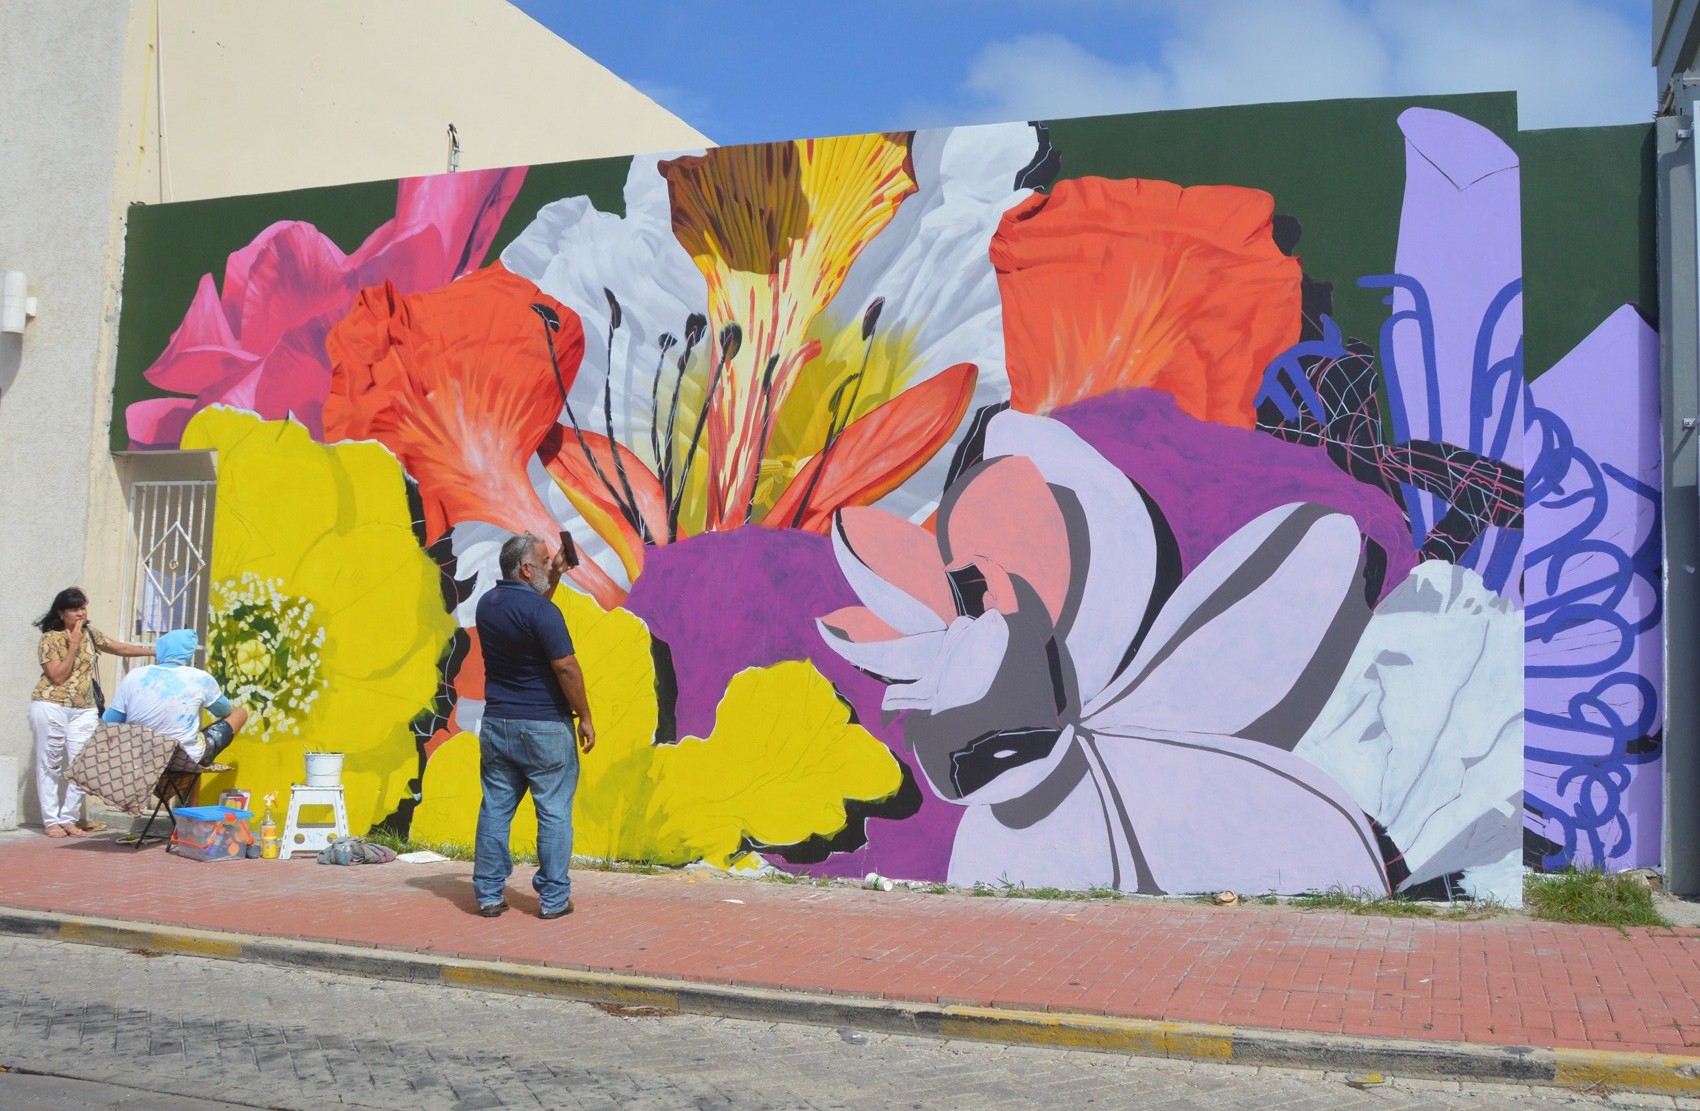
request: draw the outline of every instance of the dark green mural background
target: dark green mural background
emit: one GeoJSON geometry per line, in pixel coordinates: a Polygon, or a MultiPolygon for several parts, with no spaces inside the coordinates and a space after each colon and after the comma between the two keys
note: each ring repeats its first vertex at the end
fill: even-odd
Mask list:
{"type": "Polygon", "coordinates": [[[1515,143],[1522,160],[1525,374],[1531,379],[1546,371],[1619,306],[1632,303],[1651,325],[1658,326],[1655,220],[1654,136],[1651,124],[1581,129],[1556,129],[1521,133],[1515,143]]]}
{"type": "MultiPolygon", "coordinates": [[[[1646,125],[1518,133],[1513,93],[1403,99],[1351,100],[1221,108],[1062,120],[1048,125],[1063,177],[1147,177],[1187,184],[1233,184],[1265,189],[1276,198],[1276,212],[1296,218],[1304,229],[1297,250],[1310,277],[1334,285],[1335,317],[1346,333],[1375,343],[1386,314],[1385,291],[1358,288],[1358,278],[1393,270],[1404,181],[1404,149],[1396,117],[1413,105],[1450,111],[1486,126],[1514,146],[1522,159],[1525,296],[1525,374],[1532,378],[1543,372],[1619,305],[1630,302],[1657,325],[1653,239],[1652,130],[1646,125]]],[[[123,409],[143,398],[165,396],[142,377],[181,321],[203,273],[222,283],[225,259],[277,220],[310,222],[347,253],[394,214],[396,183],[378,182],[130,209],[111,435],[112,450],[126,450],[123,409]]],[[[628,158],[533,166],[498,232],[490,258],[520,234],[542,206],[566,196],[586,195],[599,210],[621,215],[628,158]]]]}

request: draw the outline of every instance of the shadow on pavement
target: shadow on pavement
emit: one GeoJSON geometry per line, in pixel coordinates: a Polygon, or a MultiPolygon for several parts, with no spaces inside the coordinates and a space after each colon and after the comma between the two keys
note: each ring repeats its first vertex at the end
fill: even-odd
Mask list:
{"type": "Polygon", "coordinates": [[[406,886],[427,892],[443,899],[469,914],[476,915],[477,906],[470,875],[462,874],[439,874],[413,877],[404,881],[406,886]]]}

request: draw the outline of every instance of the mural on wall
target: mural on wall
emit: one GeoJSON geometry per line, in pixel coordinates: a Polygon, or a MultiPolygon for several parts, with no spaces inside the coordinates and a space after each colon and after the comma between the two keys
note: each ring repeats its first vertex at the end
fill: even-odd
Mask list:
{"type": "Polygon", "coordinates": [[[1662,677],[1660,496],[1662,487],[1657,336],[1632,306],[1624,305],[1532,385],[1533,402],[1527,437],[1530,459],[1530,545],[1526,578],[1528,822],[1537,867],[1576,863],[1637,867],[1658,862],[1662,792],[1659,776],[1662,677]]]}
{"type": "Polygon", "coordinates": [[[1526,195],[1531,230],[1526,239],[1533,370],[1525,427],[1528,521],[1524,590],[1526,606],[1526,865],[1549,869],[1575,864],[1614,869],[1660,865],[1663,813],[1661,524],[1662,456],[1654,223],[1653,148],[1647,126],[1526,134],[1524,163],[1535,171],[1526,195]],[[1568,234],[1535,234],[1568,224],[1568,234]]]}
{"type": "Polygon", "coordinates": [[[255,717],[226,757],[247,789],[287,788],[307,747],[344,750],[351,819],[434,842],[471,842],[483,684],[472,613],[508,533],[571,531],[586,559],[554,596],[573,631],[600,730],[576,802],[576,848],[585,855],[817,873],[1160,892],[1351,890],[1518,900],[1526,824],[1556,844],[1610,851],[1656,699],[1602,646],[1579,704],[1574,648],[1611,632],[1642,653],[1653,616],[1646,441],[1612,437],[1623,422],[1577,399],[1646,347],[1622,320],[1601,330],[1613,370],[1583,350],[1549,395],[1523,387],[1518,156],[1488,127],[1440,107],[1377,114],[1406,152],[1383,216],[1397,249],[1354,273],[1311,273],[1305,244],[1331,245],[1326,204],[1287,216],[1283,197],[1248,184],[1069,175],[1071,149],[1044,126],[1017,124],[779,143],[629,160],[622,197],[526,193],[538,169],[465,173],[399,183],[393,214],[349,254],[305,220],[274,222],[225,247],[224,281],[201,276],[168,341],[138,359],[138,326],[120,329],[127,447],[210,449],[219,453],[210,665],[255,717]],[[1376,335],[1349,335],[1334,305],[1356,282],[1389,298],[1376,335]],[[1530,648],[1530,817],[1524,811],[1524,605],[1530,639],[1563,654],[1547,664],[1530,648]],[[1524,541],[1524,453],[1537,460],[1524,541]],[[1601,543],[1625,580],[1601,582],[1601,543]]]}

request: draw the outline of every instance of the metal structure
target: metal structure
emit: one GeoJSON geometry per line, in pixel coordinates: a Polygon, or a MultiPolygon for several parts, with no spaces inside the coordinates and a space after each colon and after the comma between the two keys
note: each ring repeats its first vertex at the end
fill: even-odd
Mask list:
{"type": "Polygon", "coordinates": [[[1668,889],[1679,894],[1700,894],[1700,690],[1691,678],[1700,662],[1700,424],[1700,296],[1700,145],[1695,142],[1695,106],[1700,87],[1700,0],[1655,0],[1653,7],[1653,60],[1658,69],[1660,98],[1656,130],[1659,285],[1664,461],[1663,511],[1665,634],[1664,801],[1663,862],[1668,889]]]}
{"type": "Polygon", "coordinates": [[[137,481],[129,490],[129,532],[125,564],[127,570],[122,611],[127,617],[121,638],[146,643],[173,628],[194,628],[202,643],[195,662],[204,667],[208,629],[211,548],[215,483],[211,480],[137,481]]]}

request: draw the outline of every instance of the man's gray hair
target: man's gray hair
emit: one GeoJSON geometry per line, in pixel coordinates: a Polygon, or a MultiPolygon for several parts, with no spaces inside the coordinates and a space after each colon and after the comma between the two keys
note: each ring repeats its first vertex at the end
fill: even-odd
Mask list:
{"type": "Polygon", "coordinates": [[[532,559],[536,546],[544,542],[538,537],[528,532],[514,535],[504,542],[499,552],[499,568],[502,577],[506,579],[516,579],[521,564],[532,559]]]}

